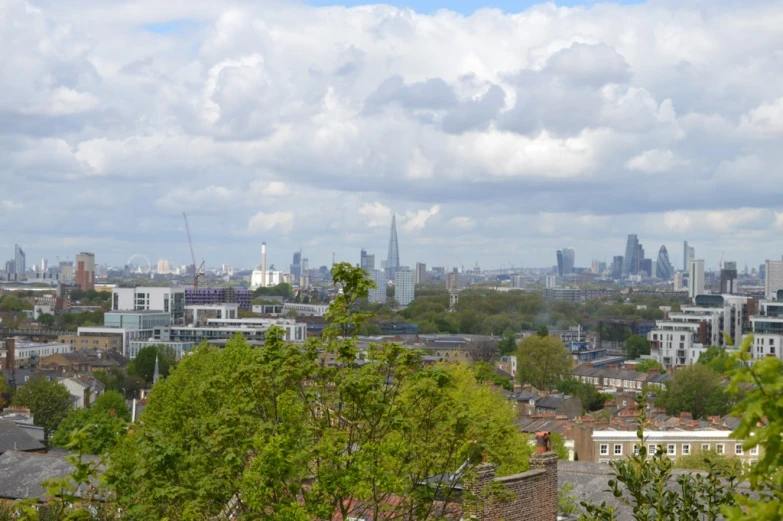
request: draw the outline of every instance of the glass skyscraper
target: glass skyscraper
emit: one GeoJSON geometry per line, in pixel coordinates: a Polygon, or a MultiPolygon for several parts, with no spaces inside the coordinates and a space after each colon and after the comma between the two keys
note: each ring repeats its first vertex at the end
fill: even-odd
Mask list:
{"type": "Polygon", "coordinates": [[[391,281],[395,280],[395,276],[400,267],[398,241],[396,227],[396,216],[393,215],[390,234],[386,268],[387,279],[391,281]]]}
{"type": "Polygon", "coordinates": [[[670,280],[674,273],[674,271],[669,259],[668,252],[664,244],[659,250],[656,266],[656,277],[661,280],[670,280]]]}

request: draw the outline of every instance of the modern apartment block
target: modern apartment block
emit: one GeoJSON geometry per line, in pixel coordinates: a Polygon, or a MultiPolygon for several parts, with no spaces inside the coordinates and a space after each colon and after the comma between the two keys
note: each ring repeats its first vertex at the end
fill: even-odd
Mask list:
{"type": "Polygon", "coordinates": [[[162,287],[133,287],[129,288],[113,288],[111,311],[156,311],[168,313],[171,317],[171,324],[184,324],[185,314],[185,292],[184,288],[162,287]]]}
{"type": "Polygon", "coordinates": [[[95,286],[95,257],[93,253],[81,252],[76,257],[76,263],[75,280],[80,289],[84,291],[94,290],[95,286]]]}
{"type": "Polygon", "coordinates": [[[240,288],[226,287],[224,288],[211,288],[185,289],[185,306],[196,305],[219,304],[225,304],[237,303],[241,309],[251,310],[252,292],[246,288],[240,288]]]}
{"type": "Polygon", "coordinates": [[[765,264],[765,295],[766,299],[771,300],[777,298],[778,291],[783,290],[783,260],[779,260],[775,261],[767,260],[765,264]]]}
{"type": "Polygon", "coordinates": [[[368,299],[370,303],[381,303],[385,304],[387,299],[386,291],[387,289],[387,275],[385,271],[375,270],[370,273],[370,279],[374,282],[376,287],[369,290],[368,299]]]}
{"type": "Polygon", "coordinates": [[[411,271],[407,270],[405,271],[397,271],[395,275],[395,299],[400,306],[407,306],[415,299],[415,274],[411,271]]]}

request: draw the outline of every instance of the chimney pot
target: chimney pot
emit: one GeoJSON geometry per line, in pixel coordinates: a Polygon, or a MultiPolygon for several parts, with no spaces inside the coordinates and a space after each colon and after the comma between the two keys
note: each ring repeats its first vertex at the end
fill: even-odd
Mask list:
{"type": "Polygon", "coordinates": [[[551,446],[550,431],[540,431],[536,433],[536,441],[537,439],[536,452],[537,454],[541,454],[551,451],[551,446]]]}

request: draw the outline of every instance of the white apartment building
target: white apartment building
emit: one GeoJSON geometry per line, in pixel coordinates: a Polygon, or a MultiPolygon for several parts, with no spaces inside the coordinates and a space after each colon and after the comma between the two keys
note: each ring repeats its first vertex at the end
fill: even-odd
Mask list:
{"type": "Polygon", "coordinates": [[[329,306],[328,304],[312,304],[290,303],[285,303],[283,306],[283,315],[291,311],[292,311],[301,316],[315,316],[322,317],[328,312],[329,306]]]}
{"type": "Polygon", "coordinates": [[[210,304],[188,305],[185,309],[186,314],[185,323],[188,325],[205,325],[211,319],[237,319],[239,316],[239,304],[235,303],[222,303],[220,304],[210,304]]]}
{"type": "Polygon", "coordinates": [[[112,311],[144,310],[149,311],[163,311],[171,314],[171,324],[184,324],[185,312],[185,288],[163,287],[133,287],[131,288],[112,288],[112,311]]]}
{"type": "Polygon", "coordinates": [[[705,285],[704,280],[704,273],[705,263],[703,259],[694,260],[689,263],[689,280],[688,284],[689,292],[689,297],[693,299],[698,295],[704,294],[705,285]]]}
{"type": "Polygon", "coordinates": [[[762,301],[759,306],[759,315],[753,316],[750,319],[751,326],[749,335],[753,335],[753,343],[750,352],[751,360],[755,361],[769,356],[773,356],[783,359],[783,302],[773,301],[762,301]]]}
{"type": "Polygon", "coordinates": [[[370,279],[374,282],[376,287],[369,290],[368,297],[369,303],[380,303],[385,304],[387,298],[386,294],[387,286],[387,277],[385,271],[381,270],[375,270],[370,273],[370,279]]]}
{"type": "Polygon", "coordinates": [[[285,281],[283,272],[279,271],[261,270],[254,270],[251,275],[250,285],[250,289],[254,290],[260,287],[268,287],[275,286],[285,281]]]}
{"type": "Polygon", "coordinates": [[[274,325],[284,330],[284,340],[291,342],[304,342],[307,337],[307,323],[298,323],[292,319],[250,318],[252,319],[208,319],[206,326],[173,326],[156,329],[154,333],[154,340],[161,340],[165,342],[176,342],[196,344],[212,340],[227,340],[239,333],[243,335],[246,340],[253,342],[264,342],[266,332],[274,325]]]}
{"type": "Polygon", "coordinates": [[[397,271],[395,275],[395,299],[400,306],[407,306],[414,300],[415,294],[415,274],[410,271],[397,271]]]}
{"type": "Polygon", "coordinates": [[[665,320],[658,320],[654,329],[648,333],[647,337],[650,344],[651,356],[666,368],[695,364],[700,356],[711,345],[727,347],[724,335],[728,335],[734,342],[734,346],[738,346],[742,339],[744,332],[750,324],[749,305],[751,298],[737,295],[697,295],[694,299],[697,305],[683,306],[680,312],[670,312],[665,320]]]}
{"type": "MultiPolygon", "coordinates": [[[[74,346],[62,343],[45,343],[29,342],[16,338],[14,339],[15,351],[14,355],[15,363],[15,367],[29,367],[42,357],[56,354],[69,353],[75,351],[74,346]]],[[[5,358],[8,352],[4,351],[0,355],[0,367],[5,367],[5,358]]]]}
{"type": "Polygon", "coordinates": [[[765,298],[769,300],[777,298],[777,293],[779,290],[783,290],[783,260],[778,260],[774,261],[768,260],[766,262],[765,287],[765,298]]]}

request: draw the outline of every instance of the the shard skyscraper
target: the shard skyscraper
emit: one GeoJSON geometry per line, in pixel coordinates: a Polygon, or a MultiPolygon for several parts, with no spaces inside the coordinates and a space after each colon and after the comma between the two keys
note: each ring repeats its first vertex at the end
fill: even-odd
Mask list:
{"type": "Polygon", "coordinates": [[[391,227],[388,251],[386,267],[387,280],[394,280],[396,274],[400,267],[399,256],[398,241],[396,227],[396,216],[393,215],[391,227]]]}

